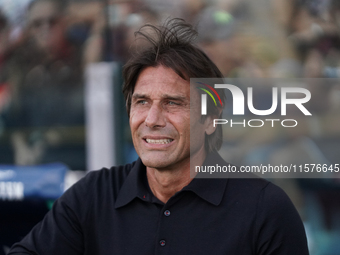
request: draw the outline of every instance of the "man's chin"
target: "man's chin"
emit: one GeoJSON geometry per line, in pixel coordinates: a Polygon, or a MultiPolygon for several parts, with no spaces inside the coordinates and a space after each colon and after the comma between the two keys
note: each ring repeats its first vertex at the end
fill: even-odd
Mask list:
{"type": "Polygon", "coordinates": [[[146,167],[151,168],[159,169],[160,170],[165,168],[169,165],[167,164],[163,162],[164,163],[156,162],[144,161],[142,160],[143,163],[146,167]]]}
{"type": "Polygon", "coordinates": [[[163,160],[160,158],[155,157],[154,159],[149,159],[141,158],[142,161],[145,166],[149,168],[154,168],[160,170],[169,168],[171,164],[167,158],[167,160],[165,159],[163,160]]]}

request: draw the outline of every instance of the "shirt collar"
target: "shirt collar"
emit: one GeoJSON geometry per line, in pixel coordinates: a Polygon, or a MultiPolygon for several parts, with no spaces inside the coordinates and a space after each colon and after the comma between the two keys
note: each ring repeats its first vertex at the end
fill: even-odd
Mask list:
{"type": "Polygon", "coordinates": [[[146,168],[139,157],[132,167],[122,186],[120,191],[119,191],[115,205],[115,209],[121,207],[127,204],[137,197],[143,200],[149,200],[151,196],[146,177],[146,168]]]}
{"type": "MultiPolygon", "coordinates": [[[[221,202],[223,198],[227,184],[229,178],[194,178],[187,186],[182,189],[185,190],[190,190],[203,199],[208,202],[214,205],[218,206],[221,202]]],[[[208,154],[202,166],[209,166],[218,164],[219,166],[228,165],[221,157],[217,152],[213,152],[208,154]]]]}
{"type": "MultiPolygon", "coordinates": [[[[120,191],[119,191],[115,205],[115,209],[121,207],[131,202],[133,199],[138,198],[145,201],[157,201],[150,190],[147,180],[146,173],[146,167],[142,162],[140,158],[139,158],[132,167],[130,172],[126,178],[124,182],[120,191]]],[[[212,179],[194,178],[187,186],[182,189],[182,191],[191,191],[204,200],[212,204],[217,206],[221,203],[228,180],[229,179],[224,178],[216,179],[212,179]]],[[[203,166],[208,165],[225,165],[229,164],[225,162],[217,152],[213,152],[208,155],[204,161],[203,166]]]]}

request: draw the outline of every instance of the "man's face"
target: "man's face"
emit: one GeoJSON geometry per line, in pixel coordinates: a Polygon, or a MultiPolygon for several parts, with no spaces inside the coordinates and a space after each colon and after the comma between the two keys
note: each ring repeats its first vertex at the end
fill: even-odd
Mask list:
{"type": "Polygon", "coordinates": [[[131,102],[130,119],[130,124],[134,146],[143,163],[148,167],[160,169],[172,169],[178,167],[189,167],[190,161],[190,108],[193,112],[191,116],[191,121],[193,128],[191,134],[193,143],[192,148],[194,152],[202,153],[204,157],[204,141],[206,128],[206,124],[200,122],[200,117],[199,96],[197,92],[197,98],[190,103],[190,85],[189,81],[184,80],[171,69],[161,66],[156,67],[148,67],[142,71],[137,80],[131,102]]]}
{"type": "Polygon", "coordinates": [[[56,5],[53,2],[47,1],[45,2],[40,2],[35,4],[30,11],[28,17],[28,22],[30,30],[30,33],[37,46],[44,50],[53,50],[57,46],[60,41],[62,37],[62,29],[59,18],[58,9],[56,5]]]}

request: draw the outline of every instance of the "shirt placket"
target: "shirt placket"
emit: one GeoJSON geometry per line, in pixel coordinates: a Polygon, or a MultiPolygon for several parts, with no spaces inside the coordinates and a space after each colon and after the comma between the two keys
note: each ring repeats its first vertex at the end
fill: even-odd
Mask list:
{"type": "Polygon", "coordinates": [[[156,243],[155,254],[160,255],[166,255],[166,254],[170,255],[171,250],[171,246],[175,245],[177,244],[173,243],[172,237],[175,233],[172,233],[172,228],[175,223],[176,225],[176,202],[179,198],[179,194],[178,194],[173,197],[163,206],[159,215],[158,228],[157,234],[156,237],[156,243]]]}

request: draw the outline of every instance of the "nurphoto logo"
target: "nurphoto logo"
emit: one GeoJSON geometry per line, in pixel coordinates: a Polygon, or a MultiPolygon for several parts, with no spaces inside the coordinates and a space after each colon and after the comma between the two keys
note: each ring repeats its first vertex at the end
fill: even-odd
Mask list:
{"type": "MultiPolygon", "coordinates": [[[[207,113],[207,96],[206,94],[202,94],[201,97],[202,101],[201,103],[202,107],[201,108],[201,113],[202,115],[206,115],[207,113]]],[[[221,107],[223,107],[223,105],[220,97],[214,88],[207,84],[200,82],[195,82],[202,85],[203,85],[209,89],[215,94],[218,99],[220,103],[221,107]]],[[[216,107],[217,105],[216,101],[214,97],[206,88],[198,87],[198,89],[200,89],[207,93],[212,99],[214,102],[216,107]]]]}
{"type": "MultiPolygon", "coordinates": [[[[212,99],[217,107],[217,105],[214,94],[219,100],[222,107],[222,102],[218,94],[215,89],[228,89],[231,93],[233,101],[233,115],[245,115],[245,96],[240,88],[231,84],[215,84],[214,87],[201,82],[195,82],[205,86],[207,88],[199,88],[207,93],[201,95],[201,115],[207,115],[207,95],[208,94],[212,99]],[[213,93],[213,94],[207,89],[208,87],[213,93]]],[[[299,87],[280,87],[281,116],[287,116],[287,105],[294,105],[306,116],[311,116],[312,114],[308,111],[304,105],[306,103],[311,99],[311,94],[308,89],[299,87]],[[300,94],[304,97],[301,98],[289,98],[289,93],[300,94]]],[[[253,87],[247,87],[247,102],[248,110],[255,115],[260,116],[267,116],[273,114],[276,110],[278,106],[278,87],[272,87],[272,104],[270,108],[265,110],[260,110],[255,108],[253,102],[253,87]]],[[[271,123],[273,128],[275,122],[279,121],[283,127],[294,127],[299,123],[294,119],[286,119],[282,120],[278,119],[267,119],[263,120],[259,119],[252,119],[247,121],[248,126],[253,127],[262,127],[266,121],[271,123]],[[291,126],[287,124],[291,122],[291,126]]],[[[230,123],[231,127],[236,124],[246,126],[246,119],[241,122],[233,122],[233,120],[228,121],[227,119],[214,119],[213,124],[215,126],[230,123]]]]}

